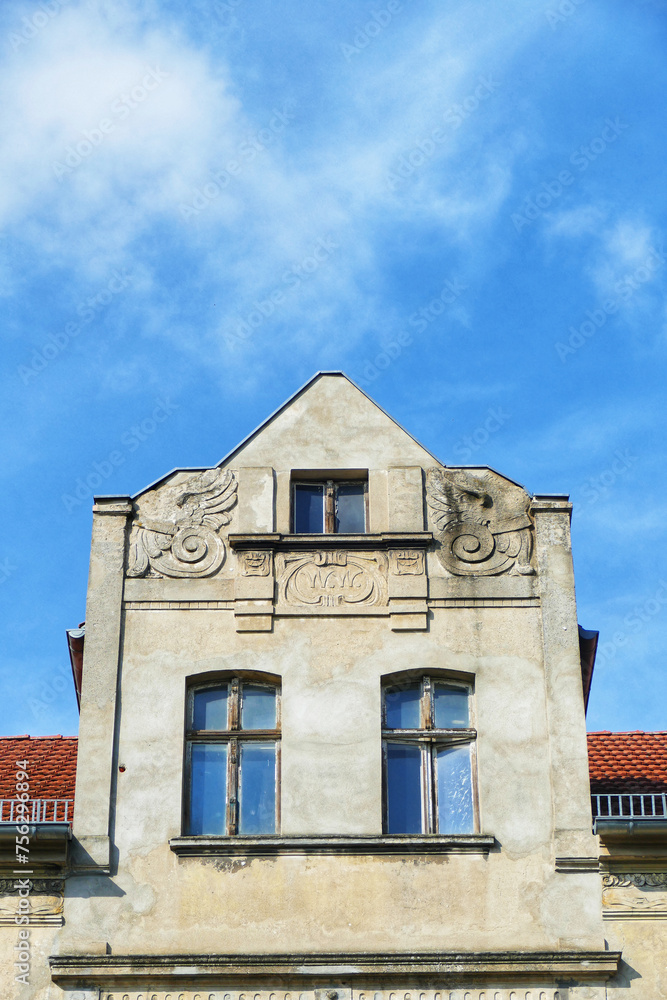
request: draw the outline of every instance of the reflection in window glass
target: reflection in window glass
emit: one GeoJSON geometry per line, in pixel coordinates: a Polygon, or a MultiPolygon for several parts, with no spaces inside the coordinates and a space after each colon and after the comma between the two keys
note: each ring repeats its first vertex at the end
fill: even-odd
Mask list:
{"type": "Polygon", "coordinates": [[[297,533],[324,533],[324,494],[325,488],[323,484],[315,484],[309,485],[299,484],[294,486],[294,526],[293,530],[297,533]]]}
{"type": "Polygon", "coordinates": [[[396,743],[387,743],[387,833],[422,833],[421,759],[421,751],[419,747],[396,743]]]}
{"type": "Polygon", "coordinates": [[[365,533],[365,499],[364,482],[337,485],[336,494],[336,533],[365,533]]]}
{"type": "Polygon", "coordinates": [[[474,832],[474,822],[472,804],[472,794],[470,744],[437,749],[438,828],[441,834],[464,834],[474,832]]]}
{"type": "Polygon", "coordinates": [[[240,748],[240,768],[239,797],[240,803],[239,834],[270,834],[275,832],[275,743],[243,743],[240,748]]]}
{"type": "Polygon", "coordinates": [[[189,816],[188,830],[190,834],[196,835],[205,834],[224,834],[226,830],[226,784],[227,750],[226,744],[192,744],[189,816]]]}
{"type": "Polygon", "coordinates": [[[451,729],[459,727],[465,728],[469,727],[468,693],[466,689],[436,684],[434,690],[435,718],[435,727],[442,729],[451,729]]]}
{"type": "Polygon", "coordinates": [[[226,685],[224,688],[205,689],[194,693],[193,728],[196,730],[227,730],[228,726],[227,717],[227,710],[228,690],[226,685]]]}
{"type": "Polygon", "coordinates": [[[420,709],[421,699],[421,684],[415,684],[405,687],[388,689],[385,696],[386,714],[386,727],[392,729],[419,729],[421,725],[420,709]]]}
{"type": "Polygon", "coordinates": [[[246,730],[253,729],[276,729],[276,696],[275,689],[265,687],[243,684],[242,693],[242,703],[241,728],[246,730]]]}

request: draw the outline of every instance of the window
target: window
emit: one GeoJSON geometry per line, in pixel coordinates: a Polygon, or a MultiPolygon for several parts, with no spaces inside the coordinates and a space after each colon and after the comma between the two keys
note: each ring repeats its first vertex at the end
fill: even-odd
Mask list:
{"type": "Polygon", "coordinates": [[[474,833],[476,828],[473,761],[476,733],[471,727],[471,689],[462,683],[428,677],[403,683],[385,685],[383,693],[383,728],[385,833],[415,834],[426,833],[457,834],[474,833]]]}
{"type": "Polygon", "coordinates": [[[328,480],[322,481],[293,482],[293,529],[295,533],[364,533],[366,529],[367,482],[363,480],[341,481],[328,480]]]}
{"type": "Polygon", "coordinates": [[[279,691],[277,685],[233,676],[228,680],[190,689],[188,699],[187,748],[188,782],[186,828],[190,835],[274,834],[277,830],[279,803],[277,792],[280,742],[279,691]]]}

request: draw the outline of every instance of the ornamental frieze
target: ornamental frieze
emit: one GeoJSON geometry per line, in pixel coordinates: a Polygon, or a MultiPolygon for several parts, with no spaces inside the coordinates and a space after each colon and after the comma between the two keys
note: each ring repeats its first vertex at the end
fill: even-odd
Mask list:
{"type": "Polygon", "coordinates": [[[237,502],[237,480],[230,470],[212,469],[198,475],[185,482],[175,500],[176,510],[172,516],[164,519],[150,518],[137,514],[133,520],[130,533],[127,575],[131,577],[146,577],[197,578],[211,576],[220,569],[226,559],[226,546],[219,533],[220,528],[230,523],[233,509],[237,502]]]}
{"type": "Polygon", "coordinates": [[[277,567],[280,602],[293,607],[316,608],[362,607],[387,605],[387,556],[381,552],[350,552],[334,549],[313,552],[280,554],[277,558],[277,567]]]}
{"type": "Polygon", "coordinates": [[[471,471],[434,468],[427,472],[426,497],[440,561],[449,572],[458,576],[488,576],[504,574],[534,575],[535,571],[531,564],[533,541],[532,535],[533,527],[528,511],[530,499],[524,490],[487,469],[471,471]]]}

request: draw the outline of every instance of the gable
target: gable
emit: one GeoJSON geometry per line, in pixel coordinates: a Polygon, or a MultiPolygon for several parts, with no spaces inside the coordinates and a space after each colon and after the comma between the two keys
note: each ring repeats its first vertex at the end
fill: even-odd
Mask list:
{"type": "Polygon", "coordinates": [[[438,461],[409,434],[342,373],[326,372],[318,374],[220,463],[240,467],[269,466],[279,469],[347,469],[390,468],[398,466],[430,466],[438,461]]]}

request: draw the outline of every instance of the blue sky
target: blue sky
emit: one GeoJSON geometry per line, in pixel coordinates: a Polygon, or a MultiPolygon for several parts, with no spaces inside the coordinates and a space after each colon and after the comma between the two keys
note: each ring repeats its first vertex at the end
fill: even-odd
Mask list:
{"type": "Polygon", "coordinates": [[[580,622],[602,633],[588,720],[590,729],[665,729],[667,625],[665,394],[667,252],[664,178],[667,3],[647,0],[480,3],[223,0],[192,3],[46,0],[33,4],[3,3],[0,13],[5,123],[0,139],[1,293],[4,299],[2,388],[5,524],[0,550],[0,598],[5,625],[1,670],[4,733],[75,733],[78,724],[64,633],[84,618],[92,494],[87,482],[100,480],[99,493],[134,493],[175,466],[212,466],[318,369],[343,369],[445,464],[488,464],[537,493],[569,492],[574,502],[573,540],[580,622]]]}

